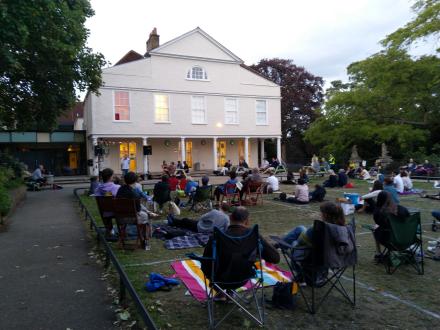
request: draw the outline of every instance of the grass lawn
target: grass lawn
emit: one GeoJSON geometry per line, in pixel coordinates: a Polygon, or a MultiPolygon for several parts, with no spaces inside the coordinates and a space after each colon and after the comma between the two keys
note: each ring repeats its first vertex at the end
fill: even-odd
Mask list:
{"type": "MultiPolygon", "coordinates": [[[[393,275],[388,275],[382,265],[374,265],[373,257],[375,251],[373,236],[359,225],[373,223],[372,215],[358,214],[356,220],[358,225],[357,240],[359,259],[356,271],[357,284],[357,306],[353,310],[337,292],[333,292],[315,316],[307,314],[303,300],[298,299],[298,308],[294,311],[284,311],[267,308],[267,329],[299,328],[314,329],[323,328],[327,329],[362,328],[438,328],[440,323],[440,302],[438,291],[440,287],[440,262],[425,258],[425,275],[421,276],[409,265],[403,266],[393,275]]],[[[161,240],[153,239],[151,251],[136,250],[132,251],[122,251],[114,244],[114,250],[147,308],[155,305],[156,300],[160,300],[164,312],[158,313],[156,308],[150,313],[158,326],[162,328],[169,326],[180,329],[207,329],[207,309],[189,296],[185,295],[186,289],[182,284],[170,292],[147,293],[143,288],[147,275],[151,272],[158,272],[170,276],[173,272],[170,266],[170,260],[183,258],[190,250],[166,250],[161,240]]],[[[260,225],[260,230],[264,237],[273,234],[283,234],[297,225],[311,226],[314,220],[319,218],[319,203],[301,206],[273,201],[274,195],[266,195],[264,205],[250,207],[251,221],[260,225]]],[[[429,240],[440,239],[440,233],[431,231],[432,218],[430,213],[433,208],[440,209],[440,202],[421,198],[417,195],[401,197],[401,205],[421,209],[425,249],[429,240]]],[[[237,314],[224,323],[223,328],[240,329],[254,326],[243,315],[237,314]]],[[[368,192],[368,182],[354,181],[356,188],[345,191],[364,193],[368,192]]],[[[326,200],[334,201],[336,197],[341,197],[344,189],[327,189],[326,200]]],[[[98,220],[99,218],[94,199],[87,197],[81,197],[98,220]]],[[[425,189],[428,193],[434,193],[431,183],[415,183],[415,188],[425,189]]],[[[280,186],[283,191],[291,193],[294,186],[280,186]]],[[[181,216],[197,216],[186,211],[181,216]]],[[[270,297],[273,291],[269,288],[265,293],[270,297]]],[[[350,282],[344,280],[346,287],[350,289],[350,282]]],[[[203,249],[195,249],[197,253],[201,253],[203,249]]],[[[287,269],[283,261],[280,266],[287,269]]],[[[310,188],[317,181],[311,181],[310,188]]]]}

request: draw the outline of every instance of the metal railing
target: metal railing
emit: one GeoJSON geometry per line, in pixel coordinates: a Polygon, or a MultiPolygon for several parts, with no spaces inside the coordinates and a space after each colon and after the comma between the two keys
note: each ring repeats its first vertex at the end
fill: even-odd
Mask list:
{"type": "Polygon", "coordinates": [[[132,299],[138,311],[139,315],[148,329],[158,329],[141,300],[129,279],[122,266],[119,262],[110,245],[109,245],[91,213],[83,202],[77,192],[81,190],[87,190],[84,188],[74,188],[74,194],[78,201],[82,212],[84,215],[85,221],[90,220],[90,229],[95,231],[96,234],[97,244],[102,244],[104,248],[106,256],[105,263],[105,267],[108,267],[112,263],[119,276],[119,301],[122,302],[126,297],[126,293],[128,292],[132,299]]]}

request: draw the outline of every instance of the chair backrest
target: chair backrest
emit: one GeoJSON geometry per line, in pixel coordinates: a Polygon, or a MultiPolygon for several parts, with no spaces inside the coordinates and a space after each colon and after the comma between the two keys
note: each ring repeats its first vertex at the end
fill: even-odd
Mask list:
{"type": "Polygon", "coordinates": [[[170,196],[170,192],[169,185],[164,184],[160,184],[157,186],[155,186],[153,200],[154,198],[154,201],[161,205],[165,203],[166,202],[171,200],[170,196]],[[157,188],[160,187],[159,189],[157,188]]]}
{"type": "Polygon", "coordinates": [[[390,238],[390,242],[393,247],[397,249],[402,250],[406,249],[415,243],[417,239],[417,234],[420,227],[420,212],[414,212],[404,219],[399,218],[389,213],[387,216],[391,229],[390,238]]]}
{"type": "Polygon", "coordinates": [[[136,200],[132,199],[122,198],[113,198],[113,210],[117,223],[122,224],[122,223],[126,224],[131,223],[137,224],[137,219],[136,200]]]}
{"type": "Polygon", "coordinates": [[[262,191],[262,187],[264,182],[261,181],[261,182],[250,181],[247,186],[247,193],[256,192],[260,192],[262,191]]]}
{"type": "Polygon", "coordinates": [[[210,200],[212,195],[212,185],[207,185],[209,186],[198,186],[196,189],[193,199],[195,203],[202,202],[208,200],[210,200]]]}
{"type": "Polygon", "coordinates": [[[224,187],[224,194],[227,195],[231,195],[237,193],[237,188],[236,184],[232,183],[226,183],[224,187]]]}
{"type": "Polygon", "coordinates": [[[213,239],[213,256],[215,260],[213,278],[214,282],[230,283],[232,287],[239,287],[248,280],[255,276],[254,262],[260,259],[260,244],[258,226],[254,225],[246,235],[236,237],[228,235],[222,232],[216,227],[214,228],[213,239]]]}
{"type": "Polygon", "coordinates": [[[111,196],[96,196],[95,198],[97,203],[98,209],[102,219],[103,218],[113,217],[114,214],[113,209],[113,202],[114,198],[111,196]]]}

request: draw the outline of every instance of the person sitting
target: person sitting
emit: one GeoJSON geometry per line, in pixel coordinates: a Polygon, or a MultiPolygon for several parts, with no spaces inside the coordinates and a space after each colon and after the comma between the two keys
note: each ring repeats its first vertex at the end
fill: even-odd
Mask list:
{"type": "Polygon", "coordinates": [[[183,161],[183,168],[185,172],[185,173],[189,173],[189,166],[186,161],[183,161]]]}
{"type": "Polygon", "coordinates": [[[89,195],[90,196],[94,196],[94,193],[97,187],[99,186],[98,179],[96,176],[91,176],[90,178],[89,195]]]}
{"type": "MultiPolygon", "coordinates": [[[[186,179],[186,184],[184,187],[184,191],[186,196],[190,196],[191,197],[194,192],[195,192],[198,185],[198,182],[194,180],[193,179],[192,177],[188,176],[186,179]]],[[[182,189],[183,185],[183,183],[181,187],[182,189]]]]}
{"type": "Polygon", "coordinates": [[[173,160],[168,166],[167,168],[169,175],[170,176],[175,175],[176,170],[176,166],[173,160]]]}
{"type": "Polygon", "coordinates": [[[394,185],[393,179],[391,177],[387,177],[384,179],[383,190],[389,192],[391,195],[394,203],[398,204],[400,203],[400,199],[399,198],[398,193],[394,185]]]}
{"type": "Polygon", "coordinates": [[[155,184],[153,191],[153,201],[155,202],[155,206],[158,205],[160,209],[161,208],[167,203],[171,201],[170,188],[169,183],[169,179],[168,175],[162,175],[161,180],[155,184]]]}
{"type": "Polygon", "coordinates": [[[44,171],[44,167],[41,163],[33,172],[31,175],[31,179],[37,183],[46,183],[47,179],[43,176],[44,171]]]}
{"type": "Polygon", "coordinates": [[[402,194],[404,191],[404,186],[402,178],[399,171],[398,173],[397,171],[392,173],[394,174],[394,178],[393,176],[393,182],[394,186],[399,194],[402,194]]]}
{"type": "Polygon", "coordinates": [[[359,204],[355,205],[355,208],[356,212],[360,213],[365,212],[369,214],[372,214],[376,208],[376,199],[379,193],[383,190],[383,185],[381,181],[375,180],[373,184],[373,186],[370,192],[360,197],[364,202],[363,204],[359,204]]]}
{"type": "Polygon", "coordinates": [[[367,180],[371,179],[371,176],[368,170],[367,170],[362,166],[360,166],[359,169],[359,178],[362,180],[367,180]]]}
{"type": "Polygon", "coordinates": [[[171,214],[167,216],[168,225],[190,230],[195,232],[204,233],[212,233],[215,227],[219,228],[223,232],[225,232],[229,226],[230,222],[227,213],[229,210],[229,205],[224,201],[221,205],[220,210],[213,209],[203,215],[197,220],[186,218],[180,219],[176,218],[171,214]]]}
{"type": "Polygon", "coordinates": [[[329,188],[334,188],[338,186],[338,177],[333,170],[329,170],[328,173],[329,173],[329,177],[323,184],[324,187],[329,188]]]}
{"type": "Polygon", "coordinates": [[[356,176],[356,166],[354,162],[350,162],[347,168],[347,176],[350,178],[354,179],[356,176]]]}
{"type": "Polygon", "coordinates": [[[265,171],[270,165],[270,164],[267,159],[263,159],[263,161],[260,167],[261,172],[262,171],[265,171]]]}
{"type": "MultiPolygon", "coordinates": [[[[190,182],[191,182],[190,186],[188,186],[188,193],[189,199],[187,203],[184,205],[192,205],[194,196],[196,193],[198,187],[199,187],[197,182],[191,180],[190,182]],[[194,184],[195,182],[195,186],[194,184]]],[[[202,187],[208,187],[209,183],[209,177],[205,175],[206,176],[203,176],[201,180],[202,184],[202,187]]]]}
{"type": "Polygon", "coordinates": [[[169,173],[168,170],[168,165],[166,161],[164,159],[163,162],[161,166],[163,173],[167,174],[169,173]]]}
{"type": "Polygon", "coordinates": [[[285,200],[288,202],[298,204],[308,204],[309,202],[309,190],[308,186],[304,180],[300,178],[297,183],[295,191],[295,197],[289,197],[285,200]]]}
{"type": "Polygon", "coordinates": [[[279,190],[279,182],[277,177],[275,177],[274,172],[273,170],[269,171],[269,176],[266,180],[267,184],[265,187],[265,193],[272,193],[279,190]]]}
{"type": "MultiPolygon", "coordinates": [[[[259,169],[257,168],[253,168],[250,175],[248,172],[246,172],[246,177],[242,182],[243,187],[242,188],[240,191],[240,197],[242,200],[242,198],[245,192],[246,193],[248,188],[250,184],[259,183],[263,182],[263,180],[259,172],[259,169]]],[[[243,178],[245,175],[245,174],[243,174],[243,178]]]]}
{"type": "Polygon", "coordinates": [[[348,178],[347,174],[346,174],[344,169],[340,168],[338,172],[338,186],[340,187],[344,187],[348,182],[348,178]]]}
{"type": "Polygon", "coordinates": [[[417,166],[413,159],[412,158],[409,160],[409,164],[408,162],[406,169],[407,167],[407,169],[411,174],[414,170],[415,172],[415,170],[417,166]]]}
{"type": "Polygon", "coordinates": [[[248,169],[249,167],[247,163],[244,159],[240,159],[239,162],[238,166],[244,168],[244,169],[248,169]]]}
{"type": "Polygon", "coordinates": [[[108,168],[105,168],[101,173],[102,183],[99,184],[94,193],[95,196],[116,196],[118,190],[119,190],[120,186],[119,184],[115,184],[113,180],[114,179],[113,175],[114,173],[112,169],[108,168]]]}
{"type": "Polygon", "coordinates": [[[395,216],[398,218],[403,220],[409,216],[408,210],[404,207],[395,203],[393,200],[392,195],[387,191],[382,191],[378,194],[377,199],[376,208],[373,214],[373,218],[375,223],[375,227],[373,233],[376,243],[376,252],[375,259],[380,261],[382,254],[381,245],[386,245],[389,240],[390,236],[390,230],[391,228],[387,216],[390,214],[395,216]]]}
{"type": "Polygon", "coordinates": [[[299,172],[299,178],[305,180],[303,181],[307,183],[309,182],[309,178],[307,172],[307,170],[304,166],[299,172]]]}
{"type": "Polygon", "coordinates": [[[181,160],[177,161],[176,169],[184,169],[184,167],[181,161],[179,161],[181,160]]]}
{"type": "Polygon", "coordinates": [[[227,160],[224,165],[219,167],[218,171],[214,172],[215,174],[223,176],[230,172],[232,165],[231,161],[229,160],[227,160]]]}
{"type": "Polygon", "coordinates": [[[321,159],[320,166],[320,167],[323,171],[328,172],[330,170],[330,166],[329,164],[323,156],[321,159]]]}
{"type": "Polygon", "coordinates": [[[311,160],[311,166],[312,170],[316,173],[320,172],[320,167],[319,158],[314,154],[311,160]]]}
{"type": "Polygon", "coordinates": [[[315,190],[309,193],[309,198],[310,202],[321,202],[324,200],[326,193],[326,189],[320,185],[318,184],[315,185],[315,190]]]}
{"type": "Polygon", "coordinates": [[[406,171],[401,171],[400,175],[403,183],[404,189],[404,191],[411,191],[413,188],[413,184],[411,179],[406,171]]]}
{"type": "Polygon", "coordinates": [[[288,171],[286,176],[286,180],[281,181],[282,184],[286,184],[291,185],[297,184],[296,183],[294,179],[294,173],[292,171],[288,171]]]}
{"type": "Polygon", "coordinates": [[[220,198],[220,196],[225,194],[226,193],[231,194],[235,192],[236,190],[236,185],[238,181],[237,178],[236,172],[230,172],[229,175],[230,178],[225,182],[225,184],[220,185],[215,189],[214,194],[217,202],[219,202],[220,198]],[[226,187],[226,185],[234,185],[234,188],[229,188],[229,191],[225,191],[226,187]]]}
{"type": "Polygon", "coordinates": [[[268,168],[262,173],[265,173],[263,174],[268,173],[272,171],[274,172],[280,164],[276,157],[272,157],[271,161],[268,168]]]}
{"type": "MultiPolygon", "coordinates": [[[[250,225],[249,211],[243,206],[238,206],[240,207],[236,207],[230,216],[230,224],[228,228],[225,233],[226,234],[232,237],[238,237],[245,236],[251,230],[250,225]]],[[[276,248],[260,236],[262,247],[262,258],[267,262],[271,263],[276,264],[280,262],[280,256],[276,248]]],[[[205,257],[212,258],[213,253],[212,248],[212,239],[210,239],[207,244],[204,251],[203,256],[205,257]]],[[[222,270],[217,270],[220,272],[222,270]]]]}
{"type": "Polygon", "coordinates": [[[137,175],[137,180],[134,187],[136,192],[139,196],[139,197],[144,199],[148,201],[151,201],[151,197],[145,192],[144,193],[143,188],[141,182],[145,179],[144,175],[139,175],[138,177],[137,175]]]}
{"type": "Polygon", "coordinates": [[[178,178],[174,175],[171,175],[168,180],[168,183],[171,191],[176,191],[177,187],[179,183],[179,182],[178,178]]]}

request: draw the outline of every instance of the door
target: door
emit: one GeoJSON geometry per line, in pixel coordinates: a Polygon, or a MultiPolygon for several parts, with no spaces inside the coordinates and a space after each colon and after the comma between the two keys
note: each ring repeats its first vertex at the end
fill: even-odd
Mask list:
{"type": "MultiPolygon", "coordinates": [[[[244,140],[239,140],[238,143],[238,159],[240,160],[244,160],[245,158],[245,154],[244,150],[245,148],[245,144],[244,140]]],[[[248,149],[248,159],[247,161],[248,165],[250,163],[251,155],[250,150],[251,152],[250,144],[249,142],[248,149]]]]}
{"type": "Polygon", "coordinates": [[[217,163],[219,167],[223,167],[226,161],[226,141],[218,141],[217,144],[217,163]]]}
{"type": "Polygon", "coordinates": [[[120,144],[120,149],[119,162],[127,155],[129,156],[130,160],[129,170],[135,172],[136,172],[137,166],[136,161],[137,151],[137,147],[135,142],[123,142],[121,143],[120,144]]]}
{"type": "Polygon", "coordinates": [[[186,154],[186,161],[189,167],[192,168],[193,164],[192,153],[192,141],[187,141],[186,144],[185,148],[186,154]]]}

